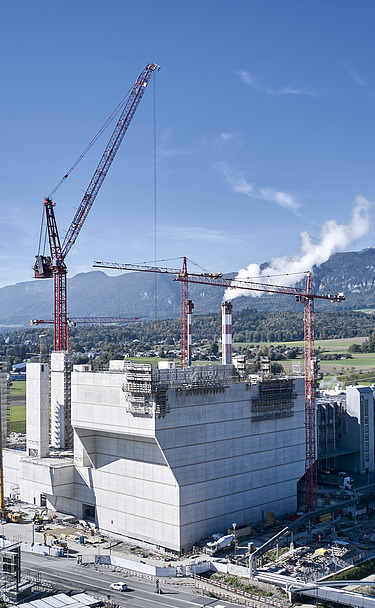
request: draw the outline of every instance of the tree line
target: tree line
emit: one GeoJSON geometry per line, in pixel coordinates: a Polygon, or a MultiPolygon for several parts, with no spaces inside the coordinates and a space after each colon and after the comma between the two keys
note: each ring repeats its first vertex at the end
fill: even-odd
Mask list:
{"type": "MultiPolygon", "coordinates": [[[[73,352],[85,355],[93,350],[107,353],[111,356],[123,352],[132,354],[157,345],[167,345],[179,348],[181,324],[179,319],[166,319],[125,325],[89,325],[72,327],[71,344],[73,352]]],[[[303,312],[265,312],[250,308],[233,313],[233,341],[248,344],[263,342],[278,343],[289,341],[299,341],[304,339],[303,312]]],[[[315,316],[315,339],[355,338],[369,336],[362,346],[357,345],[361,349],[369,349],[365,352],[375,352],[375,333],[373,329],[373,316],[357,311],[335,311],[331,312],[317,312],[315,316]]],[[[11,365],[39,355],[45,360],[53,349],[53,329],[30,327],[0,335],[0,359],[5,360],[11,365]]],[[[192,330],[193,343],[207,344],[218,343],[221,339],[221,314],[193,315],[192,330]]],[[[355,349],[356,345],[352,345],[351,349],[355,349]]]]}

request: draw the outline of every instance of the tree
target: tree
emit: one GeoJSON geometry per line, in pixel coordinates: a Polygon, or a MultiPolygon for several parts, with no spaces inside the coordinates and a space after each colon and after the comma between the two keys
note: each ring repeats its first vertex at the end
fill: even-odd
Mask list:
{"type": "Polygon", "coordinates": [[[208,351],[212,354],[218,354],[219,350],[219,348],[217,342],[214,342],[209,346],[208,351]]]}
{"type": "Polygon", "coordinates": [[[284,372],[284,368],[283,367],[280,363],[274,362],[272,362],[271,365],[271,372],[274,374],[282,373],[284,372]]]}
{"type": "Polygon", "coordinates": [[[360,353],[361,351],[362,350],[360,345],[356,343],[352,343],[348,348],[348,352],[351,353],[360,353]]]}

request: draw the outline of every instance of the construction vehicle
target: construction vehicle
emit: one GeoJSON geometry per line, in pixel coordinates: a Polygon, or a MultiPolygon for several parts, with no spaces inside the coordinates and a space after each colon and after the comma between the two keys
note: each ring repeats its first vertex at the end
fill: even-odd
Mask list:
{"type": "Polygon", "coordinates": [[[23,518],[21,513],[19,512],[15,512],[5,507],[3,502],[1,506],[0,511],[0,516],[2,523],[19,523],[21,522],[23,518]]]}
{"type": "Polygon", "coordinates": [[[33,521],[35,525],[41,525],[45,523],[47,523],[51,521],[51,517],[48,516],[48,509],[45,509],[41,511],[36,511],[33,518],[33,521]]]}
{"type": "Polygon", "coordinates": [[[325,485],[335,487],[339,489],[344,490],[352,491],[354,486],[354,480],[348,473],[342,472],[337,473],[329,470],[325,470],[318,473],[318,484],[325,485]]]}
{"type": "Polygon", "coordinates": [[[234,542],[235,538],[235,534],[230,534],[221,537],[213,542],[208,542],[206,548],[206,553],[211,556],[216,555],[222,551],[227,548],[234,542]]]}
{"type": "Polygon", "coordinates": [[[6,512],[6,520],[7,522],[20,523],[22,520],[22,514],[18,512],[14,512],[10,511],[8,512],[6,512]]]}
{"type": "Polygon", "coordinates": [[[53,534],[52,534],[45,532],[44,535],[44,544],[47,546],[58,546],[64,548],[65,550],[68,546],[67,542],[63,540],[59,537],[53,534]]]}

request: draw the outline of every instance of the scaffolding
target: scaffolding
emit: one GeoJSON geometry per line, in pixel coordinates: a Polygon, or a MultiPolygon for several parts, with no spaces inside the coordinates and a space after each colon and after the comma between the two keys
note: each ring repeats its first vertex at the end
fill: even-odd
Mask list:
{"type": "Polygon", "coordinates": [[[179,392],[194,394],[203,394],[223,392],[230,384],[241,382],[241,376],[233,365],[196,367],[181,370],[176,368],[160,369],[153,369],[150,364],[142,364],[130,363],[125,365],[126,380],[122,387],[126,400],[126,411],[136,415],[147,415],[152,414],[154,408],[157,417],[162,417],[169,411],[168,404],[168,390],[173,389],[179,392]]]}
{"type": "Polygon", "coordinates": [[[0,406],[1,424],[2,446],[6,446],[7,433],[9,426],[9,395],[7,381],[7,365],[4,361],[0,361],[0,406]]]}
{"type": "Polygon", "coordinates": [[[197,393],[222,392],[232,384],[240,382],[241,378],[234,366],[230,365],[218,366],[213,365],[192,367],[184,370],[176,369],[153,370],[153,386],[163,390],[174,389],[179,392],[192,392],[197,393]]]}
{"type": "Polygon", "coordinates": [[[21,546],[19,542],[15,543],[7,544],[3,542],[4,546],[0,550],[0,576],[1,596],[3,601],[15,603],[19,602],[19,600],[30,595],[31,592],[34,585],[30,580],[21,578],[21,546]]]}
{"type": "Polygon", "coordinates": [[[152,403],[150,402],[152,397],[152,366],[149,364],[130,364],[126,366],[126,381],[122,388],[122,389],[125,394],[127,402],[126,410],[132,414],[147,415],[152,413],[152,403]]]}
{"type": "Polygon", "coordinates": [[[261,421],[289,417],[294,415],[294,402],[297,396],[294,390],[294,381],[287,379],[270,379],[259,382],[259,390],[258,397],[252,399],[251,403],[252,421],[261,421]]]}

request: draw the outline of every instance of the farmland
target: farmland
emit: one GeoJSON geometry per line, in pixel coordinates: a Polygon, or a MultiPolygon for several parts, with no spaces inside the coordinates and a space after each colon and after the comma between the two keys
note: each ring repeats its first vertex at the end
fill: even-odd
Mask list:
{"type": "MultiPolygon", "coordinates": [[[[326,340],[315,340],[315,348],[319,351],[320,365],[320,370],[324,377],[334,376],[343,378],[344,384],[353,382],[368,383],[375,382],[375,353],[348,353],[348,348],[354,343],[361,344],[366,338],[349,338],[326,340]],[[321,360],[327,355],[342,357],[334,360],[321,360]]],[[[25,432],[26,424],[26,414],[24,405],[14,405],[9,408],[9,430],[13,432],[25,432]]],[[[282,364],[286,373],[298,370],[302,373],[304,364],[302,352],[295,360],[282,360],[282,364]]],[[[26,387],[26,381],[14,382],[10,390],[10,395],[16,398],[25,395],[26,387]]],[[[135,362],[156,364],[158,360],[164,360],[157,358],[135,357],[128,360],[135,362]]],[[[291,348],[304,348],[304,341],[283,342],[281,345],[291,348]]],[[[251,346],[272,345],[264,342],[259,344],[233,343],[234,350],[241,348],[245,349],[251,346]]],[[[206,364],[210,362],[199,361],[195,364],[206,364]]],[[[177,367],[180,361],[175,360],[177,367]]],[[[272,346],[278,346],[274,342],[272,346]]]]}

